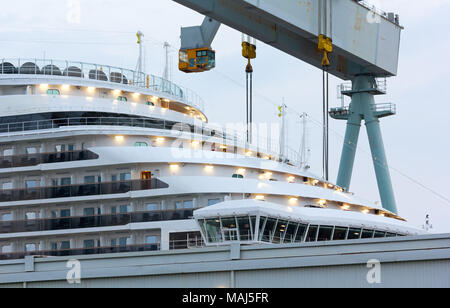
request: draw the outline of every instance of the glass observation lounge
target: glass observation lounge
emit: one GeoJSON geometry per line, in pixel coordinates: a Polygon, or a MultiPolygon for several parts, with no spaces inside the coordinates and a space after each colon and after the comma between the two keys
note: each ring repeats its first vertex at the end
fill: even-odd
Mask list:
{"type": "MultiPolygon", "coordinates": [[[[198,210],[193,214],[200,227],[203,238],[207,245],[224,245],[236,242],[243,244],[269,243],[276,244],[285,244],[307,242],[314,242],[367,239],[403,236],[407,234],[397,229],[367,224],[367,221],[361,221],[361,226],[347,224],[346,218],[341,223],[339,217],[334,218],[334,223],[331,218],[315,220],[307,216],[300,217],[294,212],[328,211],[323,209],[315,209],[297,208],[290,213],[281,206],[269,204],[265,206],[263,201],[257,206],[253,205],[259,201],[249,200],[225,202],[211,207],[198,210]],[[246,209],[238,205],[246,202],[250,204],[246,209]],[[323,223],[326,219],[329,223],[323,223]]],[[[346,211],[344,214],[353,214],[346,211]]]]}

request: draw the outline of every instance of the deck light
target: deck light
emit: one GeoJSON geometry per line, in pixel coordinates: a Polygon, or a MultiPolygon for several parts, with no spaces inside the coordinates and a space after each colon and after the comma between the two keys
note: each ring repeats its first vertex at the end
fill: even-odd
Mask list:
{"type": "Polygon", "coordinates": [[[171,171],[175,172],[179,170],[180,167],[179,164],[170,164],[169,166],[171,171]]]}
{"type": "Polygon", "coordinates": [[[88,92],[92,92],[91,93],[95,91],[97,89],[94,87],[89,87],[87,88],[88,92]]]}
{"type": "Polygon", "coordinates": [[[371,213],[370,212],[370,210],[369,209],[366,209],[362,210],[362,213],[367,214],[371,213]]]}
{"type": "Polygon", "coordinates": [[[115,136],[115,141],[119,143],[122,143],[124,140],[124,136],[120,136],[119,134],[119,136],[115,136]]]}
{"type": "Polygon", "coordinates": [[[350,206],[346,204],[345,203],[342,207],[343,210],[349,210],[350,208],[350,206]]]}
{"type": "Polygon", "coordinates": [[[117,95],[121,94],[121,91],[119,90],[114,90],[113,93],[115,95],[117,95]]]}
{"type": "Polygon", "coordinates": [[[210,165],[206,165],[208,166],[204,166],[206,167],[204,168],[206,172],[212,172],[214,170],[214,166],[210,165]]]}
{"type": "Polygon", "coordinates": [[[325,199],[320,199],[317,203],[319,204],[317,205],[324,206],[325,206],[327,202],[325,199]]]}
{"type": "Polygon", "coordinates": [[[265,200],[265,196],[263,195],[256,195],[254,199],[258,201],[264,201],[265,200]]]}
{"type": "Polygon", "coordinates": [[[65,91],[70,89],[70,85],[65,84],[61,86],[61,89],[65,91]]]}
{"type": "Polygon", "coordinates": [[[289,204],[294,205],[298,202],[299,199],[296,197],[291,197],[289,200],[289,204]]]}
{"type": "Polygon", "coordinates": [[[243,168],[239,168],[237,171],[237,174],[242,175],[244,175],[246,171],[247,170],[243,168]]]}
{"type": "Polygon", "coordinates": [[[288,182],[291,183],[295,183],[296,178],[293,176],[289,176],[287,179],[288,182]]]}

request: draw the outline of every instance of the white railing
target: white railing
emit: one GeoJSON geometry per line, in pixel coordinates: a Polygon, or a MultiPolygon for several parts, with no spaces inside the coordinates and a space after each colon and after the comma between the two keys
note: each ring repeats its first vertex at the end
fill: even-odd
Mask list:
{"type": "Polygon", "coordinates": [[[67,61],[47,59],[2,59],[0,63],[0,75],[9,74],[45,75],[54,76],[61,76],[121,84],[141,89],[148,89],[154,92],[172,96],[185,103],[194,107],[203,112],[204,110],[204,102],[196,93],[187,88],[181,87],[167,80],[160,77],[122,68],[112,66],[80,62],[67,61]]]}
{"type": "MultiPolygon", "coordinates": [[[[167,121],[163,119],[140,118],[104,117],[76,117],[72,118],[67,118],[44,120],[40,120],[21,122],[0,124],[0,134],[5,134],[9,136],[16,133],[43,130],[56,129],[74,126],[117,126],[167,130],[172,131],[174,128],[173,121],[167,121]]],[[[268,138],[254,138],[253,144],[246,144],[246,133],[233,130],[228,132],[225,128],[218,126],[210,126],[203,123],[201,127],[194,126],[194,132],[197,131],[208,139],[212,139],[216,138],[227,144],[245,148],[255,154],[261,153],[262,157],[270,157],[271,160],[283,160],[283,162],[291,164],[300,168],[301,166],[301,158],[298,152],[286,146],[283,152],[283,158],[280,157],[279,142],[280,141],[268,138]]]]}

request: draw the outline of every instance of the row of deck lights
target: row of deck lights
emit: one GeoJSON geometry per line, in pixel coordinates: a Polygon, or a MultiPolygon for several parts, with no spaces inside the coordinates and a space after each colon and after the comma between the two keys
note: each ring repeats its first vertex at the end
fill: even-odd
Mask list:
{"type": "MultiPolygon", "coordinates": [[[[199,115],[195,116],[195,109],[191,107],[187,106],[186,105],[185,109],[191,112],[188,114],[184,114],[184,116],[187,116],[196,117],[202,120],[205,120],[199,115]]],[[[156,103],[160,100],[165,103],[169,103],[172,101],[168,99],[164,99],[154,96],[150,96],[150,102],[154,104],[156,103]]],[[[71,85],[63,84],[65,85],[61,85],[61,90],[66,91],[70,90],[71,85]]],[[[114,96],[119,96],[123,92],[120,90],[115,89],[117,90],[112,90],[114,96]]],[[[49,89],[49,84],[40,84],[40,89],[45,90],[49,89]]],[[[95,87],[87,87],[87,92],[91,93],[95,92],[97,88],[95,87]]],[[[135,93],[132,93],[133,98],[138,99],[141,95],[141,93],[133,92],[135,93]]],[[[161,106],[161,109],[163,113],[167,111],[169,107],[161,106]]],[[[155,106],[150,104],[149,108],[154,108],[155,106]]],[[[92,100],[92,97],[87,97],[88,100],[92,100]]],[[[136,102],[131,104],[136,105],[136,102]]]]}

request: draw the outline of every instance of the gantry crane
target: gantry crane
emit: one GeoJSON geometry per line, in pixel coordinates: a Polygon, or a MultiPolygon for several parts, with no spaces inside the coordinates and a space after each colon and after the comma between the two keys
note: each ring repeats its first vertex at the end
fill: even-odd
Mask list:
{"type": "MultiPolygon", "coordinates": [[[[253,37],[324,71],[324,85],[328,79],[328,73],[353,84],[345,94],[351,96],[352,102],[348,108],[331,112],[332,117],[344,119],[348,121],[337,184],[348,191],[350,185],[361,122],[365,120],[381,199],[384,208],[396,214],[397,209],[389,170],[382,138],[379,119],[384,116],[394,113],[396,108],[383,111],[375,103],[374,95],[384,93],[378,88],[377,78],[391,77],[397,75],[401,30],[398,16],[392,13],[384,13],[367,6],[364,1],[346,0],[205,0],[172,0],[207,16],[205,20],[213,20],[217,30],[221,23],[253,37]]],[[[197,31],[201,34],[207,33],[208,40],[193,46],[208,49],[217,31],[197,31]]],[[[324,107],[328,113],[328,94],[324,94],[324,107]]],[[[182,48],[188,38],[182,34],[182,48]]],[[[325,131],[327,124],[328,115],[324,121],[325,131]]],[[[197,42],[200,35],[192,41],[197,42]]],[[[325,140],[324,149],[328,146],[325,140]]],[[[187,59],[183,53],[183,60],[187,59]]]]}

